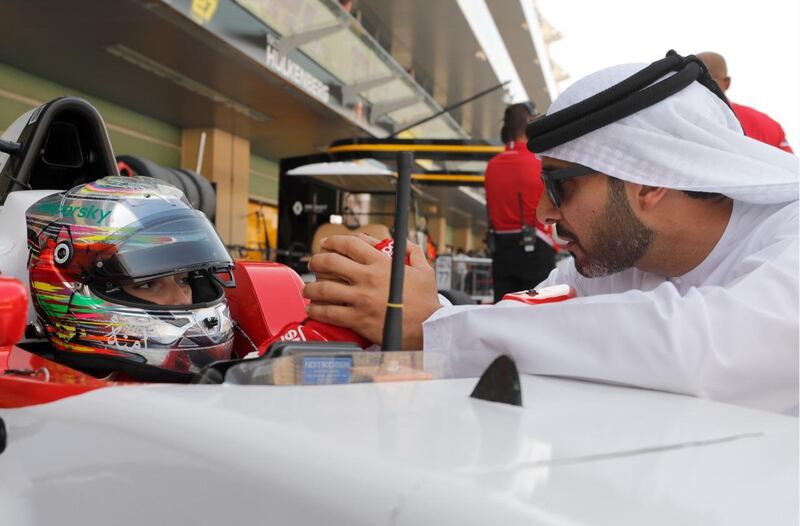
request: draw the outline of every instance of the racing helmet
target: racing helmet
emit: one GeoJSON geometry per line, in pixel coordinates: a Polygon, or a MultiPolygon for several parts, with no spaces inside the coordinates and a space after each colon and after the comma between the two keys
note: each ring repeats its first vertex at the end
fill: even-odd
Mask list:
{"type": "Polygon", "coordinates": [[[222,287],[234,286],[232,274],[233,262],[213,226],[201,212],[193,209],[178,189],[152,178],[110,176],[37,201],[26,212],[29,255],[28,272],[38,331],[49,339],[56,361],[97,374],[119,370],[140,381],[187,381],[201,368],[210,362],[230,358],[234,329],[222,287]],[[192,305],[157,305],[125,292],[125,286],[141,284],[155,279],[185,273],[192,292],[192,305]]]}

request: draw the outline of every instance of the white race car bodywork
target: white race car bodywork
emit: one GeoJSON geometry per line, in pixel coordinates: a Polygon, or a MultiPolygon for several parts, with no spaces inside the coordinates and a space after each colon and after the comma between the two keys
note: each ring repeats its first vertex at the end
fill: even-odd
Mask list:
{"type": "Polygon", "coordinates": [[[0,456],[0,506],[3,524],[22,526],[37,524],[125,525],[174,524],[386,524],[687,525],[795,525],[798,520],[798,419],[678,395],[554,378],[522,376],[523,408],[469,398],[475,378],[391,383],[318,386],[152,386],[112,387],[25,409],[0,410],[8,431],[8,446],[0,456]]]}
{"type": "MultiPolygon", "coordinates": [[[[0,275],[12,276],[20,280],[27,288],[29,287],[27,266],[28,258],[26,219],[25,212],[35,202],[56,192],[52,190],[26,190],[13,192],[9,194],[4,204],[0,206],[0,257],[0,275]]],[[[32,322],[35,318],[35,312],[31,298],[28,299],[28,322],[32,322]]]]}

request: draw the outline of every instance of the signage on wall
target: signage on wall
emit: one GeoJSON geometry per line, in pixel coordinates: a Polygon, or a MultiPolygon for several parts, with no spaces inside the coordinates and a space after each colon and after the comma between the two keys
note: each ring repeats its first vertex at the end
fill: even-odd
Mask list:
{"type": "Polygon", "coordinates": [[[328,104],[330,97],[329,90],[329,86],[314,76],[285,55],[281,53],[277,39],[268,35],[267,42],[265,62],[267,67],[282,77],[296,85],[322,102],[328,104]]]}
{"type": "Polygon", "coordinates": [[[191,9],[191,14],[197,23],[202,25],[210,22],[216,12],[218,5],[218,0],[192,0],[191,9]]]}

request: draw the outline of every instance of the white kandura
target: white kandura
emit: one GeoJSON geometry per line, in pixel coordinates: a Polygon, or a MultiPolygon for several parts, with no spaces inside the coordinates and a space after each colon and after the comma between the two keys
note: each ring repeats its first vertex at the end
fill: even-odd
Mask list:
{"type": "MultiPolygon", "coordinates": [[[[452,306],[439,309],[424,324],[424,350],[455,353],[467,350],[511,354],[521,372],[582,378],[688,394],[769,411],[798,414],[798,321],[800,314],[798,303],[798,159],[790,154],[744,137],[734,115],[720,99],[696,82],[684,90],[647,109],[543,153],[548,156],[583,164],[627,181],[669,188],[723,193],[734,199],[730,221],[714,249],[698,266],[682,276],[672,278],[632,269],[608,276],[589,279],[579,275],[571,259],[552,272],[543,285],[568,284],[575,288],[579,297],[564,302],[530,306],[508,301],[495,306],[452,306]]],[[[550,112],[572,105],[630,76],[644,65],[623,65],[603,70],[577,82],[552,104],[550,112]]]]}

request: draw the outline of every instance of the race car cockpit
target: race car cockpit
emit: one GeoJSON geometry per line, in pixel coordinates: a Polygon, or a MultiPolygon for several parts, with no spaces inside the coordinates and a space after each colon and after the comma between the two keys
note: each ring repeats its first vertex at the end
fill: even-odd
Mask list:
{"type": "MultiPolygon", "coordinates": [[[[395,356],[385,368],[379,352],[373,356],[358,354],[372,344],[352,332],[306,319],[302,279],[286,265],[266,262],[237,262],[235,266],[209,220],[190,205],[182,191],[155,179],[120,176],[103,120],[88,102],[73,98],[59,98],[28,111],[7,128],[0,144],[0,257],[0,273],[18,279],[29,293],[25,338],[0,355],[0,369],[31,372],[47,370],[48,387],[32,397],[47,396],[57,384],[97,386],[92,377],[102,377],[101,386],[116,381],[219,381],[213,371],[223,371],[245,357],[285,358],[268,367],[270,383],[344,383],[372,378],[429,378],[419,355],[395,356]],[[139,301],[126,291],[175,274],[193,288],[189,304],[163,306],[139,301]],[[216,361],[231,358],[230,363],[209,367],[216,361]],[[324,347],[330,355],[319,361],[324,347]],[[297,365],[297,375],[285,373],[297,365]],[[338,368],[346,364],[346,375],[338,368]]],[[[253,376],[237,374],[238,382],[264,382],[263,367],[253,376]]],[[[16,383],[6,373],[0,373],[2,381],[16,383]]]]}
{"type": "MultiPolygon", "coordinates": [[[[118,175],[113,152],[103,119],[95,108],[85,100],[71,97],[61,97],[45,103],[24,113],[8,126],[0,139],[0,224],[4,224],[0,236],[0,274],[17,278],[27,287],[28,283],[27,265],[28,261],[26,211],[34,203],[52,194],[111,175],[118,175]]],[[[30,322],[34,314],[33,304],[29,301],[27,317],[30,322]]]]}

